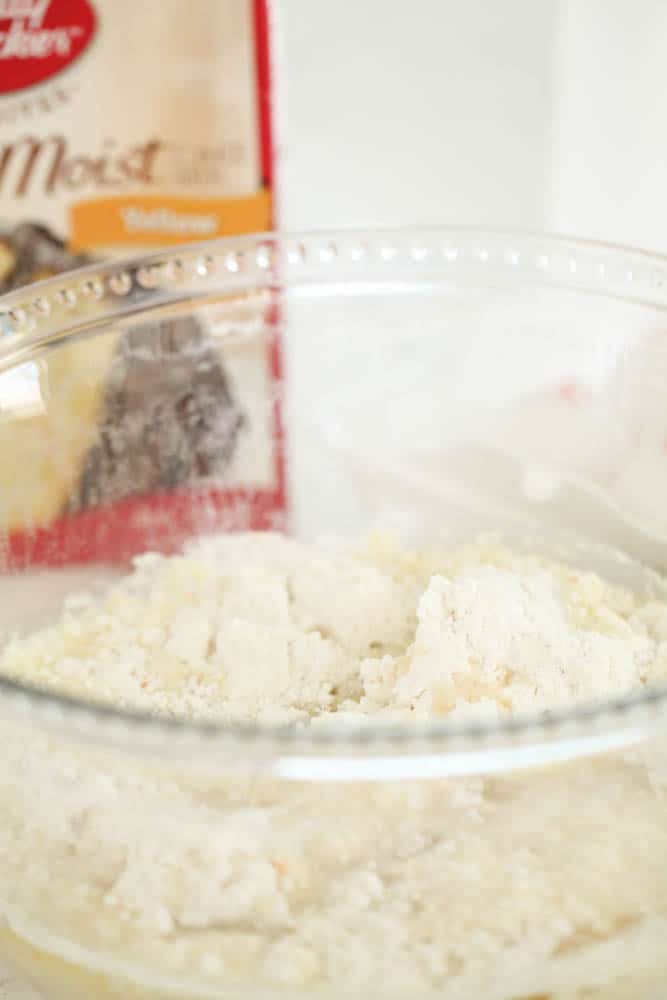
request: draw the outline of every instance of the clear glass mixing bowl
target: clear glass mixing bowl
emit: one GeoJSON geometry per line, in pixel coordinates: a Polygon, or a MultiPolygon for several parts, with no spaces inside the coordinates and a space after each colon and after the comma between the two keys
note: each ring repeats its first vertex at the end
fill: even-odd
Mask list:
{"type": "MultiPolygon", "coordinates": [[[[635,589],[662,592],[667,558],[667,260],[629,250],[524,233],[445,230],[245,237],[83,270],[13,293],[0,306],[0,633],[19,632],[52,620],[71,591],[101,586],[143,548],[174,550],[192,533],[274,527],[310,540],[323,534],[356,538],[376,526],[418,542],[500,531],[520,545],[553,551],[635,589]]],[[[623,699],[494,723],[352,724],[305,729],[159,721],[48,695],[0,678],[4,752],[0,761],[0,953],[49,998],[368,997],[518,1000],[662,997],[667,987],[667,690],[647,687],[623,699]]]]}

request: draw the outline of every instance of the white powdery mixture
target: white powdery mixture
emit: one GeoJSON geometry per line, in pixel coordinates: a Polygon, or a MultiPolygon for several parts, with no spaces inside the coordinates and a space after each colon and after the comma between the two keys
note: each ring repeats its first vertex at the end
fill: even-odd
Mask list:
{"type": "Polygon", "coordinates": [[[554,708],[575,700],[624,693],[652,678],[667,677],[667,603],[640,600],[595,576],[483,542],[455,550],[405,551],[378,537],[359,550],[310,546],[274,533],[217,536],[192,543],[182,556],[143,555],[135,560],[134,571],[114,586],[103,601],[86,595],[71,598],[58,625],[9,642],[0,658],[1,674],[100,701],[174,717],[292,721],[384,713],[403,716],[496,716],[504,711],[554,708]]]}
{"type": "MultiPolygon", "coordinates": [[[[16,931],[81,965],[132,970],[138,980],[163,980],[189,997],[188,983],[214,990],[238,982],[274,990],[318,987],[326,996],[435,995],[446,1000],[578,997],[636,998],[667,978],[660,942],[667,936],[667,769],[658,752],[614,755],[535,772],[433,781],[356,784],[289,783],[224,767],[205,773],[114,754],[84,753],[7,726],[0,776],[0,876],[5,914],[16,931]]],[[[50,688],[166,716],[292,721],[307,727],[363,718],[494,717],[504,712],[553,708],[582,698],[617,694],[667,676],[667,604],[634,595],[595,576],[485,541],[454,550],[407,551],[378,537],[356,550],[308,546],[273,534],[214,537],[193,543],[181,557],[146,556],[102,598],[72,598],[58,625],[8,643],[0,659],[0,672],[50,688]]]]}

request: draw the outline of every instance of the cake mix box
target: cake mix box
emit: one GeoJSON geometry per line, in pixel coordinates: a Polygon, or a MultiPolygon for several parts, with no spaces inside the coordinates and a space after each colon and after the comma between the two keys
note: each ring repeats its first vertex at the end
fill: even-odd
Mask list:
{"type": "MultiPolygon", "coordinates": [[[[102,259],[272,227],[272,103],[267,0],[155,0],[0,0],[0,293],[102,259]]],[[[223,520],[232,527],[268,527],[281,524],[284,502],[276,381],[281,377],[276,334],[229,344],[216,335],[216,309],[159,322],[141,323],[110,336],[73,344],[0,377],[0,529],[8,537],[9,562],[63,562],[93,558],[122,558],[152,544],[172,548],[185,532],[223,520]],[[23,398],[33,400],[24,414],[16,408],[16,380],[23,380],[23,398]]]]}

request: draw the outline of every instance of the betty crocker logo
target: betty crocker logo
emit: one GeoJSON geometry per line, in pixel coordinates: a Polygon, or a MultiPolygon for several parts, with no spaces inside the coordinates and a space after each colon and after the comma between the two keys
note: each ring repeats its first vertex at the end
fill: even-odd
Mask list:
{"type": "Polygon", "coordinates": [[[89,0],[0,0],[0,95],[16,92],[43,82],[60,72],[77,59],[90,43],[96,30],[96,17],[89,0]]]}

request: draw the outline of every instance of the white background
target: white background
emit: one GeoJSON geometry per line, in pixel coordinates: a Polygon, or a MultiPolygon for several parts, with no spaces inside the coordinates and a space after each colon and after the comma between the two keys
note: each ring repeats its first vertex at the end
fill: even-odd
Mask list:
{"type": "Polygon", "coordinates": [[[282,223],[287,228],[315,228],[324,226],[465,223],[545,229],[667,251],[667,2],[661,0],[335,0],[281,0],[277,10],[280,23],[283,114],[281,133],[282,223]]]}

